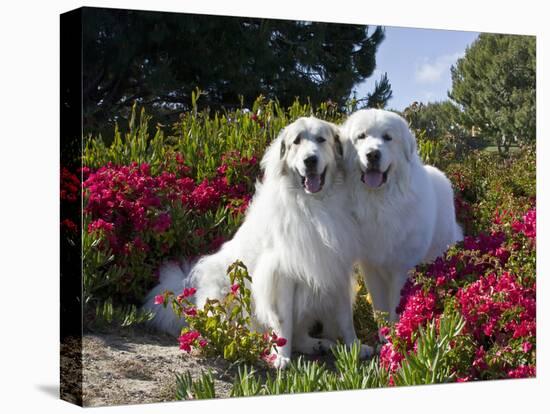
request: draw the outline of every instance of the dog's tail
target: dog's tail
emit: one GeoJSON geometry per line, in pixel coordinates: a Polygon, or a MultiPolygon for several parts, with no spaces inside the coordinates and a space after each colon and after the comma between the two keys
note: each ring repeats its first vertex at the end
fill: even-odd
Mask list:
{"type": "Polygon", "coordinates": [[[174,313],[170,304],[165,307],[154,303],[155,296],[163,294],[166,291],[170,291],[178,296],[188,284],[188,276],[192,265],[184,261],[180,263],[172,261],[162,265],[159,271],[159,284],[152,289],[147,295],[142,309],[153,312],[154,316],[153,319],[149,321],[148,325],[156,329],[170,334],[175,336],[179,336],[181,330],[185,325],[184,319],[179,317],[174,313]]]}

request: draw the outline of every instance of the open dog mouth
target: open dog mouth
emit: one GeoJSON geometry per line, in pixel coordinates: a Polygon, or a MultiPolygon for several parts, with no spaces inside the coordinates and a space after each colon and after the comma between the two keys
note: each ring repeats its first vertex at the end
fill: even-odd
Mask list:
{"type": "Polygon", "coordinates": [[[367,169],[366,171],[362,171],[361,176],[361,181],[371,188],[377,188],[383,185],[387,180],[388,173],[391,167],[391,164],[384,173],[377,169],[367,169]]]}
{"type": "Polygon", "coordinates": [[[302,185],[307,193],[316,193],[322,190],[325,181],[325,177],[327,169],[326,166],[324,170],[321,174],[306,172],[305,177],[300,174],[302,185]]]}

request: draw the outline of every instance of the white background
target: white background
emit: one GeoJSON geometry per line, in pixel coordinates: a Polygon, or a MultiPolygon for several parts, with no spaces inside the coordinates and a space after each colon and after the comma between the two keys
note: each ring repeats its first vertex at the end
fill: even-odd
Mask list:
{"type": "Polygon", "coordinates": [[[80,2],[59,0],[55,2],[8,1],[3,3],[0,15],[0,107],[0,238],[0,276],[2,283],[0,294],[0,406],[3,412],[68,413],[80,409],[58,399],[59,271],[58,222],[59,132],[59,14],[82,5],[281,18],[416,27],[528,34],[537,34],[538,182],[538,355],[537,380],[519,380],[316,394],[129,406],[93,409],[100,412],[126,413],[133,412],[226,412],[255,410],[264,413],[283,413],[303,409],[313,412],[355,411],[360,412],[420,412],[424,413],[539,412],[548,409],[548,343],[547,316],[549,311],[547,273],[549,260],[543,247],[548,247],[548,186],[543,187],[548,175],[548,93],[550,44],[547,15],[541,0],[505,1],[395,1],[299,1],[293,0],[257,1],[166,1],[122,0],[80,2]]]}

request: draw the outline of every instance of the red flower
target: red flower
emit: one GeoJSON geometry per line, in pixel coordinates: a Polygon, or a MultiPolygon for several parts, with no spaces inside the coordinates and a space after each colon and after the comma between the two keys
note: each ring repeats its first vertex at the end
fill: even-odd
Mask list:
{"type": "Polygon", "coordinates": [[[200,337],[200,333],[197,331],[188,331],[179,337],[178,340],[180,345],[180,349],[181,349],[187,352],[190,352],[197,339],[200,337]]]}
{"type": "Polygon", "coordinates": [[[154,304],[158,305],[160,304],[164,304],[165,296],[163,295],[156,295],[154,298],[154,304]]]}
{"type": "Polygon", "coordinates": [[[114,228],[114,224],[112,223],[107,222],[101,218],[97,220],[90,223],[88,228],[88,232],[90,233],[97,230],[103,230],[107,232],[111,232],[114,228]]]}
{"type": "Polygon", "coordinates": [[[277,338],[276,343],[275,341],[276,346],[281,347],[285,346],[287,342],[288,341],[284,338],[281,337],[277,338]]]}
{"type": "Polygon", "coordinates": [[[240,286],[239,284],[235,284],[231,286],[231,291],[233,295],[236,295],[239,290],[240,286]]]}
{"type": "Polygon", "coordinates": [[[509,370],[507,374],[508,378],[524,378],[535,377],[536,375],[536,370],[535,366],[529,366],[521,365],[515,369],[509,370]]]}
{"type": "Polygon", "coordinates": [[[279,347],[283,347],[287,342],[287,341],[285,338],[279,337],[273,332],[271,335],[272,342],[277,346],[279,347]]]}
{"type": "Polygon", "coordinates": [[[184,289],[180,295],[178,295],[177,300],[181,302],[182,299],[187,298],[193,296],[196,292],[196,288],[190,287],[192,288],[184,288],[184,289]]]}

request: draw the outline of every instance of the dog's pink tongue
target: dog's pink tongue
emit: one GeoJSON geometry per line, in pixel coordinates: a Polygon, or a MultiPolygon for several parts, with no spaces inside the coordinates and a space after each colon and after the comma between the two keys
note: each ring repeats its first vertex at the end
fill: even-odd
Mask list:
{"type": "Polygon", "coordinates": [[[374,188],[379,187],[382,183],[383,179],[383,175],[381,172],[375,171],[370,171],[362,174],[362,181],[368,186],[372,188],[374,188]]]}
{"type": "Polygon", "coordinates": [[[319,174],[314,174],[310,175],[307,175],[305,179],[305,187],[308,192],[313,193],[320,191],[321,187],[321,178],[319,174]]]}

